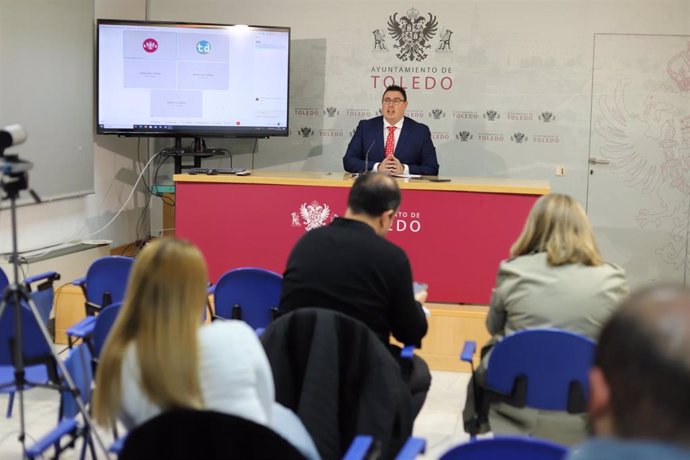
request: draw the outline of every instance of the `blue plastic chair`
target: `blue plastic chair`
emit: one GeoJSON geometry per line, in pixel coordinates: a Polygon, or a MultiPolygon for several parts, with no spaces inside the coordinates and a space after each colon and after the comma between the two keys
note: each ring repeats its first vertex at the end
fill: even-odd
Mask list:
{"type": "Polygon", "coordinates": [[[91,340],[92,340],[93,359],[97,362],[109,333],[122,307],[122,302],[116,302],[104,308],[96,318],[94,330],[91,340]]]}
{"type": "MultiPolygon", "coordinates": [[[[341,460],[361,460],[365,459],[378,458],[380,453],[378,450],[380,447],[375,441],[374,437],[369,435],[356,435],[341,460]]],[[[425,439],[421,438],[410,437],[403,446],[398,454],[396,455],[395,460],[410,460],[425,452],[426,444],[425,439]]]]}
{"type": "MultiPolygon", "coordinates": [[[[508,336],[496,344],[491,352],[486,371],[486,395],[489,402],[498,401],[507,403],[516,407],[528,407],[537,409],[578,413],[585,412],[589,393],[588,374],[592,363],[596,345],[594,341],[586,337],[563,330],[551,329],[532,329],[518,332],[508,336]]],[[[471,363],[477,343],[468,340],[465,345],[461,354],[461,360],[471,363]]],[[[480,407],[476,407],[477,415],[484,410],[480,407]]],[[[477,405],[480,398],[475,398],[477,405]]],[[[478,422],[474,428],[479,429],[478,422]]],[[[470,434],[476,436],[476,431],[470,434]]]]}
{"type": "Polygon", "coordinates": [[[86,276],[73,281],[72,284],[82,287],[85,297],[86,317],[67,329],[68,344],[71,349],[74,338],[85,340],[92,335],[95,327],[95,314],[108,305],[123,300],[134,259],[122,256],[105,256],[94,261],[88,269],[86,276]]]}
{"type": "MultiPolygon", "coordinates": [[[[23,304],[19,310],[21,316],[22,332],[22,352],[25,375],[25,383],[23,390],[29,389],[35,386],[50,386],[50,382],[57,383],[57,372],[50,343],[45,340],[36,318],[27,305],[23,304]]],[[[17,389],[15,378],[14,354],[12,345],[15,341],[15,307],[9,301],[0,319],[0,391],[9,393],[8,406],[6,416],[11,418],[14,399],[14,394],[17,389]]]]}
{"type": "MultiPolygon", "coordinates": [[[[49,271],[26,278],[22,283],[34,302],[44,326],[47,326],[53,303],[53,283],[61,277],[57,272],[49,271]],[[31,286],[35,283],[40,283],[33,290],[31,286]]],[[[0,361],[0,392],[9,393],[6,415],[9,419],[12,415],[14,397],[16,389],[13,363],[11,355],[7,360],[0,361]]],[[[25,363],[25,379],[29,382],[40,384],[47,384],[49,380],[48,375],[48,369],[45,364],[31,365],[25,363]]],[[[31,331],[31,339],[44,344],[45,340],[32,315],[29,315],[33,317],[29,320],[32,325],[28,326],[31,331]]],[[[9,285],[9,281],[5,273],[0,269],[0,296],[4,296],[4,291],[9,285]]],[[[10,328],[6,332],[13,331],[14,326],[13,319],[2,326],[10,328]]],[[[7,343],[8,337],[4,335],[0,347],[7,343]]],[[[27,384],[24,389],[29,389],[32,385],[27,384]]],[[[44,352],[50,353],[49,349],[45,347],[44,352]]],[[[6,306],[11,309],[11,303],[6,306]]],[[[23,305],[28,310],[29,306],[23,305]]]]}
{"type": "MultiPolygon", "coordinates": [[[[36,306],[43,324],[47,327],[49,322],[50,313],[53,307],[53,300],[54,296],[53,285],[55,281],[60,279],[60,274],[54,271],[49,271],[25,278],[22,282],[23,286],[36,306]]],[[[4,290],[9,285],[9,281],[5,273],[0,268],[0,296],[4,295],[4,290]]]]}
{"type": "MultiPolygon", "coordinates": [[[[55,458],[59,457],[62,451],[75,445],[76,440],[82,436],[84,440],[80,458],[85,459],[86,445],[90,446],[92,458],[96,458],[94,445],[89,434],[89,426],[79,420],[79,407],[74,394],[69,389],[63,381],[60,409],[60,417],[57,427],[39,439],[32,445],[26,448],[26,455],[29,460],[42,455],[53,446],[55,458]],[[64,438],[68,439],[63,443],[64,438]]],[[[86,408],[90,404],[93,375],[91,365],[91,353],[86,345],[81,344],[71,350],[64,364],[75,385],[83,404],[86,408]]]]}
{"type": "Polygon", "coordinates": [[[198,410],[173,408],[137,426],[128,433],[118,457],[123,460],[132,459],[225,459],[229,458],[256,459],[296,459],[304,457],[294,446],[268,427],[241,417],[209,410],[198,410]]]}
{"type": "MultiPolygon", "coordinates": [[[[453,447],[444,453],[439,460],[499,460],[503,459],[516,460],[562,460],[568,451],[565,447],[548,441],[527,437],[502,436],[497,438],[476,440],[453,447]]],[[[405,460],[401,458],[397,460],[405,460]]]]}
{"type": "MultiPolygon", "coordinates": [[[[92,353],[92,369],[95,376],[100,355],[104,346],[111,329],[117,318],[122,307],[122,302],[116,302],[103,308],[95,319],[93,330],[89,337],[85,338],[85,342],[92,353]]],[[[123,441],[119,436],[117,426],[113,424],[113,435],[116,440],[116,448],[121,449],[123,441]]],[[[118,454],[119,450],[112,450],[112,446],[110,452],[118,454]]]]}
{"type": "Polygon", "coordinates": [[[23,284],[37,308],[44,325],[48,327],[50,315],[53,307],[54,293],[53,285],[55,281],[60,279],[60,274],[54,271],[49,271],[25,278],[23,284]]]}
{"type": "Polygon", "coordinates": [[[396,454],[395,460],[408,460],[415,459],[419,455],[425,453],[426,445],[426,440],[422,438],[416,437],[409,437],[397,455],[396,454]]]}
{"type": "Polygon", "coordinates": [[[2,269],[0,269],[0,294],[4,294],[3,293],[5,289],[9,284],[9,281],[6,275],[2,269]]]}
{"type": "Polygon", "coordinates": [[[374,437],[367,435],[357,435],[353,440],[350,445],[348,449],[343,456],[342,460],[357,460],[365,458],[374,444],[374,437]]]}
{"type": "Polygon", "coordinates": [[[209,292],[214,294],[215,314],[214,318],[235,319],[240,319],[246,322],[260,334],[269,324],[272,320],[279,304],[282,285],[282,276],[266,269],[248,267],[231,270],[222,275],[216,284],[210,288],[209,292]]]}

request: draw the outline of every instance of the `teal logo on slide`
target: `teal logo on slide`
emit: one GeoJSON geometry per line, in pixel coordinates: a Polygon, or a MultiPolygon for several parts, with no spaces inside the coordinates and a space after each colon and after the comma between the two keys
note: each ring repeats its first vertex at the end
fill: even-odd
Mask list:
{"type": "Polygon", "coordinates": [[[205,55],[211,52],[211,44],[209,41],[205,40],[200,40],[196,45],[196,49],[199,54],[205,55]]]}

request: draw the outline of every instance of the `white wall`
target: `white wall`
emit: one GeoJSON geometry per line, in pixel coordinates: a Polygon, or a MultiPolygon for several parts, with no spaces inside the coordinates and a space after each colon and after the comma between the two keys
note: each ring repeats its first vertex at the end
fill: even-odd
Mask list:
{"type": "Polygon", "coordinates": [[[256,165],[280,169],[337,171],[342,168],[341,158],[362,110],[377,115],[383,86],[374,84],[374,77],[390,76],[408,86],[409,111],[417,112],[413,116],[430,126],[438,153],[441,175],[506,177],[550,180],[553,190],[573,195],[584,204],[587,198],[593,44],[595,33],[678,34],[689,33],[690,9],[688,0],[538,0],[419,0],[414,2],[299,0],[286,1],[192,0],[150,0],[150,18],[160,20],[216,22],[267,25],[286,25],[292,28],[290,137],[259,141],[256,165]],[[403,61],[395,56],[394,40],[387,31],[390,16],[404,17],[413,6],[421,17],[435,16],[439,29],[429,42],[428,57],[422,61],[403,61]],[[446,75],[453,80],[452,88],[410,89],[413,77],[423,78],[430,75],[438,80],[446,75]],[[450,50],[438,51],[439,37],[444,28],[453,31],[450,50]],[[374,50],[373,30],[383,30],[388,50],[374,50]],[[436,71],[378,70],[393,66],[434,67],[436,71]],[[544,110],[555,114],[555,122],[545,123],[537,118],[544,110]],[[490,108],[500,112],[501,118],[491,122],[484,115],[490,108]],[[516,132],[525,134],[528,141],[518,144],[510,139],[516,132]],[[464,142],[457,138],[460,131],[472,132],[472,139],[464,142]],[[498,134],[499,141],[483,141],[481,134],[498,134]],[[556,165],[565,166],[566,176],[555,177],[556,165]],[[455,118],[459,112],[470,112],[476,119],[455,118]],[[559,139],[559,143],[536,142],[545,136],[559,139]],[[335,108],[339,114],[329,118],[324,109],[335,108]],[[441,109],[443,117],[434,120],[430,112],[441,109]],[[314,135],[300,136],[301,129],[308,128],[314,135]],[[520,115],[532,115],[529,120],[519,120],[520,115]]]}
{"type": "MultiPolygon", "coordinates": [[[[29,250],[73,240],[92,239],[111,239],[113,247],[128,243],[137,238],[136,225],[144,204],[144,193],[137,192],[118,218],[105,230],[95,235],[89,235],[104,226],[116,213],[130,193],[139,171],[137,156],[138,141],[134,139],[124,139],[96,135],[94,147],[94,179],[95,193],[87,196],[61,200],[53,202],[19,207],[17,213],[19,250],[29,250]]],[[[95,0],[95,17],[145,19],[146,2],[142,0],[95,0]]],[[[10,224],[10,210],[1,210],[0,215],[0,253],[11,251],[10,224]]],[[[144,140],[140,141],[141,159],[146,160],[148,143],[144,140]]],[[[145,223],[143,237],[148,231],[148,216],[145,223]]]]}

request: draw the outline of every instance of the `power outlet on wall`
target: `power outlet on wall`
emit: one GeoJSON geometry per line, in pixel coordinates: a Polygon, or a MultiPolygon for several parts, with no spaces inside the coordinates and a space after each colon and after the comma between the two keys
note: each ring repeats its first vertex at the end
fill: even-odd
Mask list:
{"type": "Polygon", "coordinates": [[[556,166],[555,171],[555,175],[558,176],[564,176],[565,174],[565,167],[563,166],[556,166]]]}

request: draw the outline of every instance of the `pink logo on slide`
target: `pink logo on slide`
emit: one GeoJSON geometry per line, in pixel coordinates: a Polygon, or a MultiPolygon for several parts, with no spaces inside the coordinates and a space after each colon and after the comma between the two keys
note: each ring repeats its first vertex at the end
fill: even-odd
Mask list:
{"type": "Polygon", "coordinates": [[[144,50],[148,53],[152,53],[158,50],[158,43],[155,39],[151,38],[147,38],[143,43],[142,46],[144,50]]]}

